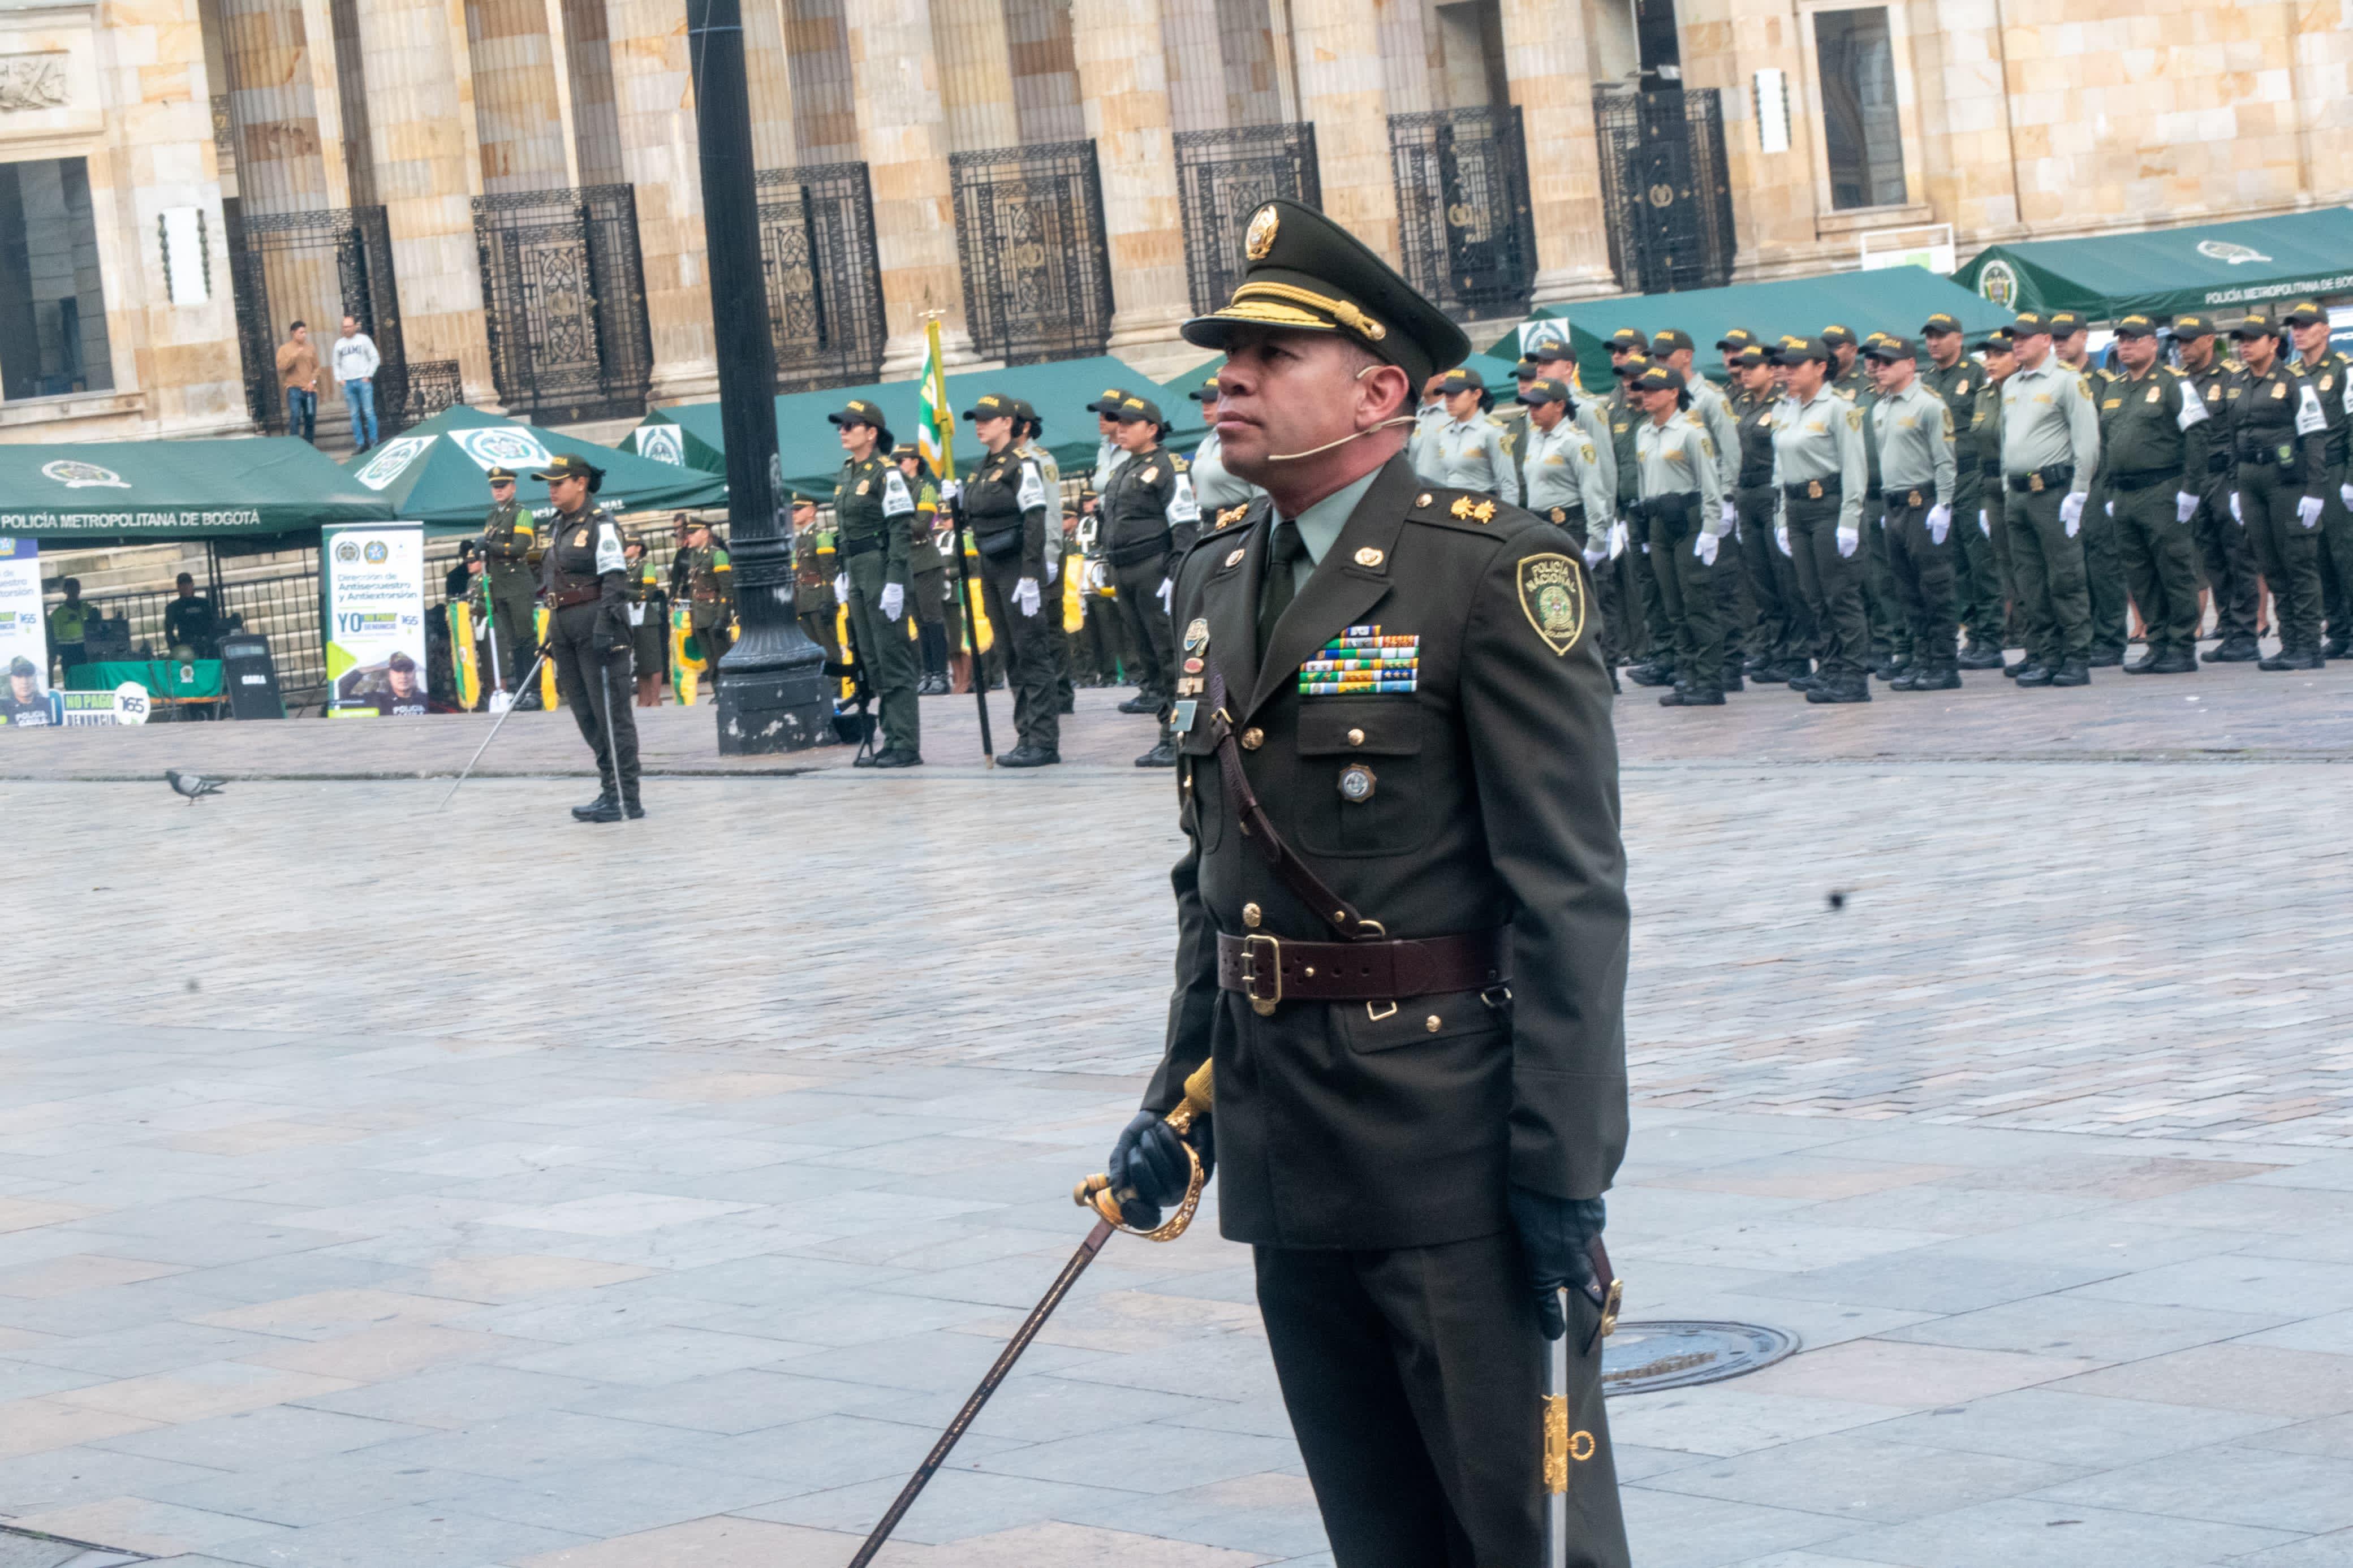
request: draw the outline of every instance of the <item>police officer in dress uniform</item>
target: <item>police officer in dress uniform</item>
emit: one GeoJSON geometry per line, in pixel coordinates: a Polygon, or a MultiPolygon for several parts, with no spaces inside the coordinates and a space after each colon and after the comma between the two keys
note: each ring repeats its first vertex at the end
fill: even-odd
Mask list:
{"type": "Polygon", "coordinates": [[[1611,668],[1612,690],[1618,690],[1613,644],[1622,647],[1622,611],[1610,566],[1609,537],[1614,505],[1610,475],[1606,474],[1598,445],[1573,416],[1574,395],[1564,382],[1540,376],[1523,384],[1516,398],[1527,416],[1523,460],[1527,509],[1561,528],[1579,548],[1601,613],[1605,664],[1611,668]]]}
{"type": "Polygon", "coordinates": [[[1921,328],[1920,342],[1928,357],[1919,367],[1920,379],[1945,402],[1952,418],[1956,443],[1956,492],[1952,499],[1957,548],[1956,614],[1968,635],[1955,661],[1958,669],[1993,669],[2003,663],[2000,644],[2004,594],[1989,536],[1977,526],[1985,479],[1969,435],[1975,413],[1975,394],[1984,379],[1983,369],[1966,353],[1966,338],[1957,318],[1945,311],[1931,314],[1921,328]]]}
{"type": "Polygon", "coordinates": [[[639,536],[632,532],[624,536],[624,553],[628,592],[628,616],[631,626],[632,661],[636,685],[636,707],[659,707],[659,689],[667,665],[669,595],[664,589],[660,574],[639,536]]]}
{"type": "Polygon", "coordinates": [[[1744,689],[1744,673],[1757,612],[1739,542],[1736,491],[1739,457],[1739,436],[1727,395],[1696,367],[1694,341],[1682,330],[1671,329],[1653,334],[1651,351],[1652,361],[1669,365],[1683,376],[1690,416],[1706,432],[1716,455],[1726,545],[1709,566],[1724,641],[1723,689],[1735,692],[1744,689]]]}
{"type": "Polygon", "coordinates": [[[2280,355],[2272,326],[2251,314],[2232,330],[2245,372],[2233,418],[2238,471],[2237,513],[2253,541],[2256,561],[2272,593],[2282,647],[2276,655],[2260,661],[2257,668],[2275,672],[2323,668],[2319,523],[2326,507],[2326,425],[2317,393],[2280,355]]]}
{"type": "Polygon", "coordinates": [[[820,527],[816,499],[795,492],[790,502],[794,540],[797,618],[806,635],[824,649],[828,662],[839,664],[842,658],[836,627],[837,601],[832,589],[838,555],[833,530],[820,527]]]}
{"type": "Polygon", "coordinates": [[[1565,1331],[1571,1366],[1563,1429],[1571,1563],[1584,1568],[1628,1563],[1599,1379],[1607,1261],[1597,1243],[1627,1131],[1621,1006],[1629,936],[1609,694],[1581,562],[1560,530],[1481,492],[1422,483],[1402,456],[1414,388],[1469,347],[1461,331],[1363,246],[1309,207],[1273,201],[1247,227],[1248,270],[1227,308],[1184,327],[1192,342],[1226,350],[1219,425],[1229,466],[1272,493],[1237,522],[1205,534],[1179,563],[1175,608],[1199,688],[1181,694],[1177,972],[1163,1063],[1112,1156],[1112,1179],[1138,1192],[1135,1219],[1180,1196],[1187,1156],[1163,1118],[1203,1062],[1215,1062],[1215,1113],[1191,1136],[1219,1158],[1221,1229],[1251,1247],[1268,1342],[1338,1568],[1535,1565],[1543,1553],[1543,1347],[1565,1331]]]}
{"type": "MultiPolygon", "coordinates": [[[[2015,346],[2006,326],[1990,331],[1976,347],[1984,373],[1977,392],[1968,427],[1968,449],[1975,454],[1979,478],[1977,525],[1981,538],[1992,546],[2003,598],[2003,614],[1992,624],[1991,639],[1997,650],[2023,643],[2021,616],[2007,523],[2007,489],[2001,464],[2001,385],[2016,369],[2015,346]]],[[[2003,663],[1999,667],[2005,677],[2012,677],[2019,667],[2003,663]]]]}
{"type": "Polygon", "coordinates": [[[689,626],[702,651],[707,678],[715,681],[717,663],[731,647],[730,631],[733,610],[732,564],[725,550],[713,543],[708,523],[681,513],[675,521],[679,547],[672,556],[670,572],[670,599],[687,608],[689,626]]]}
{"type": "MultiPolygon", "coordinates": [[[[2094,472],[2086,497],[2081,536],[2085,561],[2085,578],[2093,641],[2087,662],[2092,668],[2120,665],[2128,637],[2129,602],[2103,475],[2094,472]]],[[[2095,409],[2106,395],[2114,373],[2091,359],[2088,345],[2089,323],[2080,312],[2063,310],[2051,313],[2053,361],[2084,379],[2095,409]]]]}
{"type": "Polygon", "coordinates": [[[881,410],[869,402],[854,399],[828,418],[839,427],[845,458],[836,485],[837,594],[847,605],[856,656],[866,666],[866,681],[879,701],[884,744],[881,751],[859,757],[854,765],[887,770],[921,765],[920,711],[916,697],[915,661],[903,622],[912,579],[909,538],[916,510],[915,494],[888,454],[893,444],[881,410]]]}
{"type": "Polygon", "coordinates": [[[1737,547],[1745,557],[1756,613],[1746,674],[1763,682],[1784,683],[1811,673],[1812,625],[1793,560],[1779,550],[1775,541],[1779,500],[1773,481],[1773,438],[1775,412],[1780,399],[1776,365],[1768,350],[1751,342],[1732,352],[1730,362],[1736,390],[1730,403],[1738,447],[1733,496],[1738,513],[1737,547]]]}
{"type": "Polygon", "coordinates": [[[1076,516],[1066,510],[1058,462],[1042,442],[1043,419],[1034,405],[1025,399],[1015,399],[1015,453],[1037,462],[1047,487],[1049,503],[1043,554],[1045,606],[1042,616],[1046,628],[1045,647],[1051,667],[1057,712],[1067,714],[1075,711],[1074,685],[1071,671],[1071,634],[1067,631],[1060,576],[1074,542],[1076,516]]]}
{"type": "Polygon", "coordinates": [[[2201,655],[2201,662],[2253,662],[2261,657],[2255,631],[2261,588],[2247,532],[2235,513],[2234,413],[2244,383],[2241,367],[2220,352],[2221,342],[2214,319],[2201,314],[2177,316],[2170,329],[2180,370],[2210,417],[2186,429],[2188,478],[2200,502],[2191,520],[2192,538],[2202,565],[2207,595],[2215,613],[2217,646],[2201,655]]]}
{"type": "Polygon", "coordinates": [[[2353,385],[2347,357],[2332,349],[2328,311],[2318,302],[2307,300],[2293,306],[2282,319],[2296,349],[2295,369],[2310,395],[2300,395],[2299,435],[2310,436],[2311,411],[2316,407],[2324,426],[2320,442],[2320,494],[2323,501],[2320,557],[2327,637],[2320,650],[2326,658],[2342,658],[2353,645],[2353,485],[2348,485],[2348,413],[2353,409],[2353,385]]]}
{"type": "Polygon", "coordinates": [[[2201,503],[2192,468],[2204,468],[2187,438],[2188,431],[2211,418],[2188,377],[2159,363],[2158,322],[2145,313],[2124,316],[2116,326],[2116,347],[2123,368],[2100,388],[2101,488],[2133,600],[2139,608],[2148,652],[2142,659],[2124,665],[2126,674],[2196,673],[2195,644],[2202,616],[2190,524],[2201,503]]]}
{"type": "Polygon", "coordinates": [[[1649,555],[1676,647],[1676,686],[1659,699],[1662,707],[1724,705],[1724,622],[1713,571],[1729,529],[1716,451],[1705,430],[1688,413],[1689,393],[1681,372],[1655,362],[1634,379],[1630,386],[1645,415],[1636,432],[1639,509],[1649,555]]]}
{"type": "Polygon", "coordinates": [[[2084,378],[2054,360],[2050,322],[2038,312],[2021,312],[2010,327],[2020,368],[2002,383],[2002,459],[2013,570],[2027,636],[2027,658],[2013,678],[2021,687],[2087,685],[2093,631],[2080,527],[2100,446],[2092,391],[2084,378]]]}
{"type": "Polygon", "coordinates": [[[1961,687],[1957,668],[1956,592],[1959,547],[1953,536],[1957,477],[1954,422],[1945,401],[1917,377],[1917,349],[1905,339],[1883,336],[1865,351],[1881,394],[1873,414],[1883,480],[1882,530],[1896,597],[1909,623],[1913,659],[1889,684],[1894,690],[1945,690],[1961,687]]]}
{"type": "Polygon", "coordinates": [[[918,682],[918,695],[944,695],[949,691],[946,563],[939,545],[944,533],[937,483],[915,446],[903,442],[893,448],[892,458],[915,497],[915,510],[908,521],[912,605],[915,615],[923,671],[918,682]]]}
{"type": "Polygon", "coordinates": [[[1058,510],[1037,462],[1015,452],[1016,400],[988,393],[964,413],[987,449],[965,482],[963,502],[978,556],[986,611],[1007,654],[1008,680],[1014,691],[1018,746],[995,759],[997,767],[1034,767],[1059,763],[1059,710],[1050,659],[1045,647],[1043,555],[1049,518],[1058,510]]]}
{"type": "Polygon", "coordinates": [[[1816,633],[1814,674],[1789,681],[1812,703],[1869,702],[1869,623],[1862,595],[1862,514],[1868,475],[1862,412],[1832,390],[1828,380],[1835,352],[1822,338],[1784,338],[1776,354],[1788,370],[1788,391],[1773,413],[1774,484],[1780,498],[1775,545],[1792,561],[1816,633]]]}
{"type": "Polygon", "coordinates": [[[1475,370],[1459,367],[1447,372],[1440,383],[1446,416],[1444,422],[1427,433],[1418,472],[1432,484],[1475,490],[1515,506],[1519,500],[1518,479],[1504,441],[1503,428],[1485,412],[1490,398],[1482,377],[1475,370]]]}
{"type": "Polygon", "coordinates": [[[1634,434],[1645,416],[1631,383],[1651,363],[1639,344],[1647,344],[1647,335],[1621,328],[1609,343],[1616,385],[1608,405],[1618,482],[1619,529],[1612,536],[1613,544],[1622,538],[1629,546],[1620,558],[1634,589],[1628,598],[1637,634],[1630,656],[1637,660],[1627,671],[1628,678],[1644,686],[1672,686],[1676,679],[1673,637],[1649,555],[1646,528],[1640,514],[1640,482],[1634,434]],[[1631,337],[1639,346],[1621,353],[1620,343],[1631,337]]]}
{"type": "MultiPolygon", "coordinates": [[[[533,600],[537,584],[536,557],[539,548],[534,516],[515,499],[515,475],[506,468],[493,467],[487,473],[491,502],[479,546],[485,562],[485,596],[490,607],[498,689],[517,693],[539,652],[533,600]]],[[[535,691],[521,691],[518,706],[538,707],[535,691]]]]}
{"type": "Polygon", "coordinates": [[[596,756],[603,788],[596,801],[572,809],[576,821],[606,823],[641,817],[638,737],[632,709],[623,699],[631,679],[630,628],[627,610],[629,594],[622,531],[609,511],[591,500],[604,475],[577,454],[564,454],[532,477],[547,484],[555,514],[547,520],[546,594],[551,611],[550,640],[559,690],[596,756]]]}
{"type": "Polygon", "coordinates": [[[1169,575],[1172,554],[1190,545],[1198,531],[1199,518],[1183,459],[1160,445],[1168,428],[1155,402],[1131,395],[1120,405],[1118,441],[1130,457],[1113,474],[1098,507],[1102,546],[1138,665],[1137,698],[1120,704],[1122,711],[1149,710],[1164,720],[1156,745],[1135,761],[1138,766],[1175,767],[1177,757],[1165,721],[1174,701],[1176,669],[1168,608],[1172,589],[1169,575]]]}

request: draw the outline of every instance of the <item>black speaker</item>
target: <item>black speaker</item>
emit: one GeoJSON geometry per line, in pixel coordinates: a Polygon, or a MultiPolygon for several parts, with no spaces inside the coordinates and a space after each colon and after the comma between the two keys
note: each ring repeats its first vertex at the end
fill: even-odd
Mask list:
{"type": "Polygon", "coordinates": [[[285,710],[268,638],[260,634],[238,632],[224,637],[219,644],[224,682],[232,718],[238,720],[283,720],[285,710]]]}

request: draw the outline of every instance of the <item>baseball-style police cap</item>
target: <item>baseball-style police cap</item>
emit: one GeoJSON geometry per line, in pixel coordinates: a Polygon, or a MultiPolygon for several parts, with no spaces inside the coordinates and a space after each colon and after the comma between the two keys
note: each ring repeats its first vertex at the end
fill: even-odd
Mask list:
{"type": "Polygon", "coordinates": [[[2251,313],[2235,321],[2231,327],[2230,335],[2233,340],[2251,340],[2274,337],[2276,330],[2260,315],[2251,313]]]}
{"type": "Polygon", "coordinates": [[[577,454],[567,453],[557,456],[551,460],[544,469],[533,472],[531,477],[541,481],[575,478],[596,481],[602,479],[602,471],[577,454]]]}
{"type": "Polygon", "coordinates": [[[2306,300],[2296,303],[2282,319],[2285,325],[2295,327],[2327,324],[2329,321],[2328,311],[2317,302],[2306,300]]]}
{"type": "Polygon", "coordinates": [[[2034,311],[2020,311],[2007,329],[2012,340],[2038,335],[2048,336],[2052,334],[2054,330],[2052,321],[2034,311]]]}
{"type": "Polygon", "coordinates": [[[2069,310],[2052,312],[2048,319],[2050,332],[2055,337],[2066,337],[2088,330],[2088,323],[2080,312],[2069,310]]]}
{"type": "Polygon", "coordinates": [[[1198,346],[1221,350],[1236,325],[1343,335],[1404,372],[1417,387],[1440,370],[1458,364],[1470,353],[1470,343],[1462,331],[1361,241],[1321,213],[1286,198],[1261,205],[1244,230],[1244,276],[1225,308],[1183,323],[1182,335],[1198,346]]]}
{"type": "Polygon", "coordinates": [[[2119,338],[2153,338],[2159,331],[2158,323],[2150,317],[2137,313],[2123,317],[2116,323],[2115,335],[2119,338]]]}
{"type": "Polygon", "coordinates": [[[1566,384],[1556,379],[1539,377],[1531,380],[1521,388],[1517,395],[1517,401],[1525,405],[1556,403],[1566,404],[1571,402],[1571,395],[1566,384]]]}
{"type": "Polygon", "coordinates": [[[486,479],[490,484],[514,483],[516,477],[514,473],[507,468],[494,466],[487,470],[486,479]]]}
{"type": "Polygon", "coordinates": [[[1653,334],[1650,349],[1654,357],[1662,357],[1668,353],[1680,350],[1688,351],[1694,347],[1694,342],[1688,333],[1677,329],[1666,329],[1653,334]]]}
{"type": "Polygon", "coordinates": [[[1777,351],[1778,362],[1785,365],[1792,365],[1810,360],[1828,364],[1834,359],[1831,344],[1822,337],[1799,338],[1784,337],[1777,351]]]}
{"type": "Polygon", "coordinates": [[[1957,318],[1949,312],[1936,312],[1929,315],[1920,330],[1922,336],[1926,336],[1960,332],[1963,329],[1957,318]]]}
{"type": "Polygon", "coordinates": [[[1466,366],[1460,366],[1447,372],[1440,380],[1440,390],[1442,395],[1451,395],[1467,390],[1484,390],[1484,380],[1477,371],[1466,366]]]}
{"type": "Polygon", "coordinates": [[[1097,399],[1084,405],[1086,411],[1106,416],[1114,416],[1121,401],[1128,395],[1124,388],[1111,387],[1105,389],[1097,399]]]}
{"type": "Polygon", "coordinates": [[[1900,337],[1876,332],[1864,352],[1868,358],[1888,363],[1917,359],[1916,350],[1909,341],[1900,337]]]}
{"type": "Polygon", "coordinates": [[[2177,339],[2191,339],[2214,335],[2218,330],[2217,324],[2209,317],[2194,313],[2177,316],[2171,325],[2171,333],[2177,339]]]}
{"type": "Polygon", "coordinates": [[[1741,350],[1757,344],[1759,341],[1755,333],[1745,328],[1735,327],[1726,331],[1715,345],[1717,350],[1736,353],[1741,350]]]}
{"type": "Polygon", "coordinates": [[[16,656],[11,659],[8,673],[12,676],[32,678],[37,676],[37,668],[29,658],[22,656],[16,656]]]}
{"type": "Polygon", "coordinates": [[[1622,380],[1630,380],[1650,366],[1651,363],[1646,353],[1635,353],[1629,355],[1613,368],[1613,374],[1622,380]]]}
{"type": "Polygon", "coordinates": [[[1643,369],[1631,382],[1632,389],[1639,392],[1680,391],[1684,387],[1684,381],[1680,372],[1671,366],[1653,363],[1643,369]]]}
{"type": "Polygon", "coordinates": [[[387,658],[386,668],[412,672],[417,668],[414,658],[405,651],[396,651],[387,658]]]}
{"type": "Polygon", "coordinates": [[[1567,338],[1546,337],[1538,340],[1528,351],[1529,357],[1539,365],[1551,363],[1574,361],[1575,353],[1567,338]]]}
{"type": "Polygon", "coordinates": [[[1831,346],[1855,346],[1858,342],[1857,335],[1849,328],[1841,324],[1834,323],[1825,327],[1819,335],[1820,341],[1831,346]]]}
{"type": "Polygon", "coordinates": [[[1123,398],[1114,417],[1122,423],[1146,422],[1157,425],[1165,425],[1166,421],[1157,405],[1151,400],[1131,395],[1123,398]]]}
{"type": "Polygon", "coordinates": [[[893,461],[902,460],[912,458],[920,458],[920,449],[913,443],[900,443],[892,449],[889,455],[893,461]]]}
{"type": "Polygon", "coordinates": [[[1608,348],[1614,351],[1647,353],[1650,346],[1650,337],[1639,330],[1630,328],[1620,328],[1612,332],[1607,342],[1608,348]]]}
{"type": "Polygon", "coordinates": [[[2015,339],[2010,329],[2004,327],[1994,329],[1988,332],[1977,346],[1979,352],[2008,354],[2015,352],[2015,339]]]}
{"type": "Polygon", "coordinates": [[[1002,395],[992,393],[978,397],[972,407],[964,412],[963,417],[969,421],[1017,416],[1018,413],[1017,400],[1002,395]]]}
{"type": "Polygon", "coordinates": [[[839,411],[828,416],[828,421],[839,426],[846,426],[853,424],[869,426],[880,428],[886,426],[887,421],[881,409],[873,404],[861,399],[852,399],[839,411]]]}
{"type": "Polygon", "coordinates": [[[1035,406],[1029,400],[1017,398],[1013,402],[1014,412],[1017,419],[1027,421],[1042,432],[1043,422],[1035,406]]]}
{"type": "Polygon", "coordinates": [[[1189,399],[1204,404],[1220,397],[1219,378],[1216,374],[1210,374],[1203,384],[1187,394],[1189,399]]]}
{"type": "Polygon", "coordinates": [[[1538,377],[1541,374],[1537,361],[1533,356],[1524,356],[1514,363],[1513,374],[1514,380],[1523,382],[1538,377]]]}
{"type": "Polygon", "coordinates": [[[1736,369],[1744,370],[1756,368],[1775,363],[1774,354],[1761,344],[1753,342],[1734,352],[1727,362],[1736,369]]]}

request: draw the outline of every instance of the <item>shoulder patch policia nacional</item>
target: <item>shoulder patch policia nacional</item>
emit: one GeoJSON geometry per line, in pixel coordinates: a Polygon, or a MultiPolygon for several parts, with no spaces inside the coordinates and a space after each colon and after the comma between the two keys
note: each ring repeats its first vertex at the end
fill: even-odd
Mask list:
{"type": "Polygon", "coordinates": [[[915,503],[902,475],[894,469],[885,475],[882,512],[885,517],[894,517],[912,513],[915,509],[915,503]]]}
{"type": "Polygon", "coordinates": [[[1541,640],[1557,655],[1565,656],[1578,644],[1587,620],[1585,583],[1578,567],[1568,556],[1554,553],[1538,553],[1524,559],[1517,567],[1517,588],[1523,612],[1541,640]]]}

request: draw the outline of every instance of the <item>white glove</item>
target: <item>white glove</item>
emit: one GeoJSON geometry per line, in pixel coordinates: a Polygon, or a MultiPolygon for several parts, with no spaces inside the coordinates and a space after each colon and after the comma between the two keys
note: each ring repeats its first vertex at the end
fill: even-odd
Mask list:
{"type": "Polygon", "coordinates": [[[1607,544],[1603,543],[1590,544],[1583,551],[1583,557],[1589,572],[1597,572],[1608,556],[1607,544]]]}
{"type": "Polygon", "coordinates": [[[1951,509],[1948,504],[1939,503],[1930,509],[1926,521],[1932,544],[1941,546],[1946,542],[1951,524],[1951,509]]]}
{"type": "Polygon", "coordinates": [[[2240,494],[2234,490],[2231,494],[2229,500],[2229,508],[2234,521],[2243,528],[2244,522],[2240,494]]]}
{"type": "Polygon", "coordinates": [[[1860,529],[1841,526],[1836,530],[1837,552],[1841,558],[1852,559],[1860,544],[1860,529]]]}
{"type": "Polygon", "coordinates": [[[949,505],[961,497],[962,486],[960,482],[951,479],[941,481],[939,488],[939,500],[943,506],[949,505]]]}
{"type": "Polygon", "coordinates": [[[838,601],[846,602],[849,595],[850,583],[847,572],[837,574],[832,585],[838,601]]]}
{"type": "Polygon", "coordinates": [[[1615,559],[1624,554],[1629,540],[1629,535],[1626,522],[1621,519],[1612,522],[1607,537],[1607,552],[1609,558],[1615,559]]]}
{"type": "Polygon", "coordinates": [[[1050,584],[1057,581],[1060,568],[1060,552],[1055,542],[1050,542],[1045,559],[1046,582],[1050,584]]]}
{"type": "Polygon", "coordinates": [[[1781,553],[1787,558],[1794,559],[1788,531],[1786,523],[1777,524],[1775,531],[1775,540],[1781,553]]]}
{"type": "Polygon", "coordinates": [[[2344,505],[2353,510],[2353,483],[2340,485],[2340,498],[2344,505]]]}
{"type": "Polygon", "coordinates": [[[1734,501],[1727,500],[1722,503],[1720,533],[1736,533],[1738,518],[1736,505],[1734,501]]]}
{"type": "Polygon", "coordinates": [[[2316,526],[2326,504],[2321,498],[2307,496],[2300,499],[2297,507],[2297,513],[2301,525],[2307,531],[2316,526]]]}
{"type": "Polygon", "coordinates": [[[1025,577],[1018,581],[1014,597],[1020,613],[1026,617],[1034,617],[1038,615],[1041,602],[1040,585],[1036,578],[1025,577]]]}
{"type": "Polygon", "coordinates": [[[2200,503],[2200,498],[2190,492],[2178,490],[2176,498],[2178,522],[2188,523],[2195,514],[2200,503]]]}
{"type": "Polygon", "coordinates": [[[894,583],[887,583],[881,587],[879,597],[879,607],[888,621],[895,623],[902,613],[905,591],[903,585],[894,583]]]}
{"type": "Polygon", "coordinates": [[[1697,537],[1694,553],[1703,563],[1711,567],[1715,563],[1718,549],[1718,537],[1703,530],[1697,537]]]}
{"type": "Polygon", "coordinates": [[[2104,502],[2104,513],[2112,520],[2115,514],[2115,503],[2113,500],[2108,500],[2104,502]]]}
{"type": "Polygon", "coordinates": [[[2076,537],[2086,498],[2083,492],[2071,492],[2063,499],[2060,512],[2064,528],[2064,536],[2070,539],[2076,537]]]}
{"type": "Polygon", "coordinates": [[[1166,577],[1156,592],[1156,595],[1166,615],[1173,612],[1173,579],[1166,577]]]}
{"type": "Polygon", "coordinates": [[[1978,515],[1981,535],[1989,540],[1991,534],[1989,510],[1981,510],[1978,515]]]}

